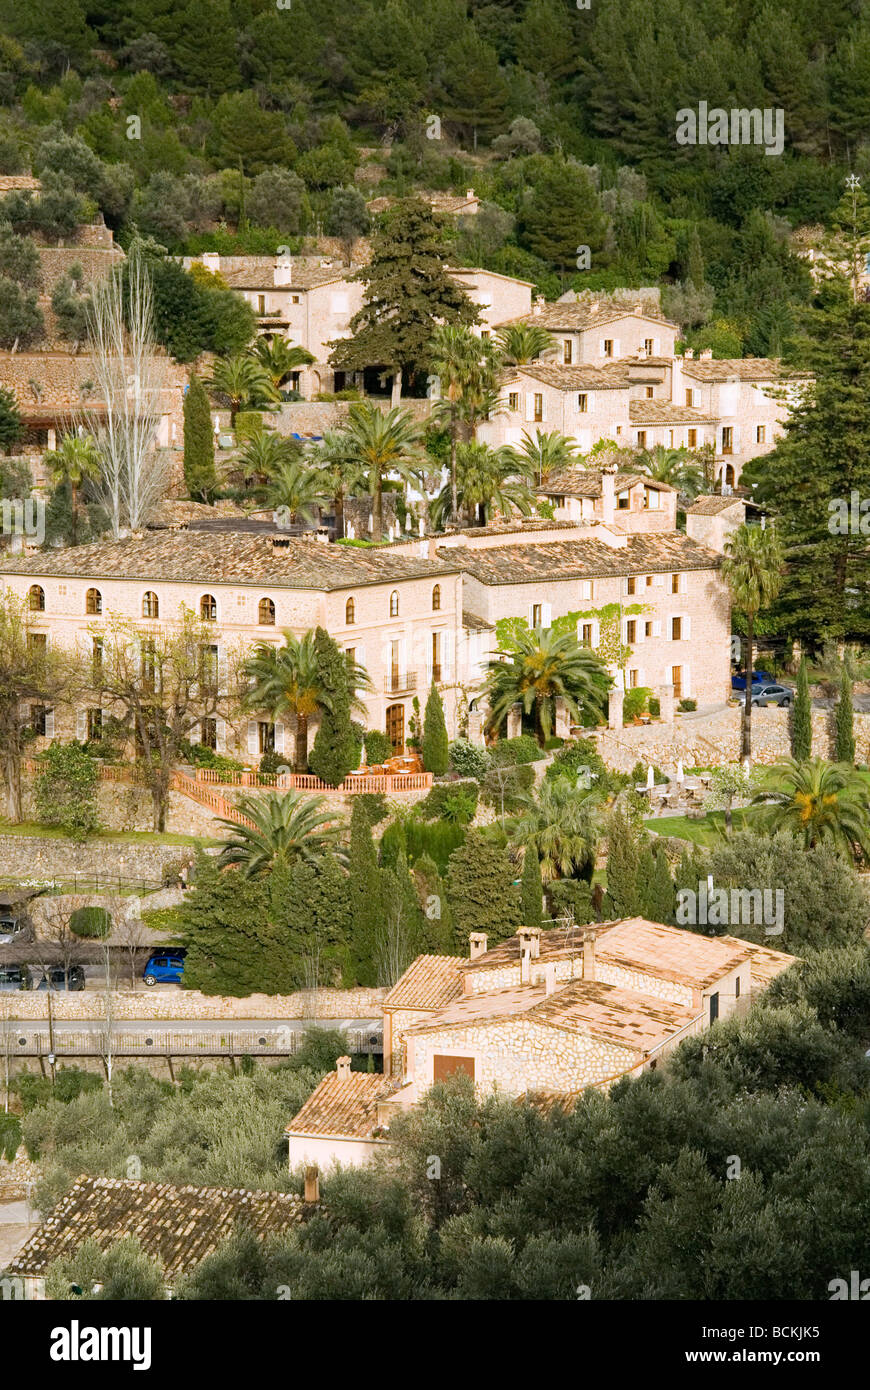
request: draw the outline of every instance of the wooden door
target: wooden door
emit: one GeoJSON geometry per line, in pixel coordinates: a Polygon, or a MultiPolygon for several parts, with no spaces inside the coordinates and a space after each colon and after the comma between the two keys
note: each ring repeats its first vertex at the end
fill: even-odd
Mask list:
{"type": "Polygon", "coordinates": [[[435,1055],[433,1059],[433,1078],[435,1083],[445,1080],[449,1076],[458,1072],[469,1076],[473,1082],[475,1075],[475,1063],[473,1058],[444,1055],[435,1055]]]}
{"type": "Polygon", "coordinates": [[[405,716],[404,705],[396,704],[388,707],[386,711],[386,732],[392,746],[394,754],[398,756],[404,753],[405,742],[404,735],[404,722],[405,716]]]}

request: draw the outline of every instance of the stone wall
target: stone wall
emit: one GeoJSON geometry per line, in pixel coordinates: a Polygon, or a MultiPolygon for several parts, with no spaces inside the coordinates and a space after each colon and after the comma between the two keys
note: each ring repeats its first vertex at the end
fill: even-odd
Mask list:
{"type": "Polygon", "coordinates": [[[0,834],[0,877],[46,881],[78,875],[85,877],[161,880],[163,864],[176,862],[186,851],[186,846],[155,843],[128,843],[95,838],[80,844],[67,839],[0,834]]]}
{"type": "MultiPolygon", "coordinates": [[[[101,780],[98,785],[97,806],[101,826],[116,831],[151,831],[153,827],[152,800],[147,788],[134,784],[101,780]]],[[[166,830],[171,833],[190,835],[206,839],[222,838],[224,829],[208,808],[173,790],[170,794],[166,830]]],[[[23,819],[33,821],[37,820],[32,780],[28,778],[23,787],[23,819]]],[[[63,731],[74,738],[72,725],[63,731]]]]}
{"type": "MultiPolygon", "coordinates": [[[[113,1017],[117,1020],[156,1022],[163,1020],[244,1020],[281,1018],[294,1019],[380,1019],[386,988],[361,988],[350,990],[320,989],[315,1000],[306,990],[279,997],[257,994],[242,998],[204,995],[197,991],[158,986],[150,989],[144,986],[134,992],[128,989],[113,992],[113,1017]]],[[[71,994],[57,993],[52,995],[53,1015],[56,1020],[92,1020],[105,1018],[105,1000],[102,991],[86,991],[71,994]]],[[[48,1021],[47,992],[22,992],[0,995],[0,1024],[5,1016],[18,1021],[48,1021]]]]}

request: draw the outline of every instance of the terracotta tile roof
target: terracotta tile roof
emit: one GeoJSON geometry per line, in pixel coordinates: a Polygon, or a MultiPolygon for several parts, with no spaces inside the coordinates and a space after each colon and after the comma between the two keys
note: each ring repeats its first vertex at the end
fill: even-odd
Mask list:
{"type": "Polygon", "coordinates": [[[708,416],[694,408],[665,401],[647,400],[631,400],[629,404],[629,414],[631,422],[637,424],[671,424],[686,423],[690,424],[715,423],[715,417],[708,416]]]}
{"type": "Polygon", "coordinates": [[[624,545],[615,548],[595,538],[595,526],[589,526],[589,536],[562,542],[548,542],[537,545],[508,545],[476,550],[470,546],[438,547],[437,554],[487,585],[538,583],[545,580],[624,576],[629,574],[719,569],[723,560],[720,554],[677,532],[666,532],[628,536],[624,545]]]}
{"type": "Polygon", "coordinates": [[[275,258],[263,257],[250,257],[252,264],[242,267],[225,269],[222,261],[219,273],[231,288],[262,291],[267,290],[290,292],[311,290],[344,279],[345,271],[340,265],[322,266],[319,261],[308,262],[298,258],[292,258],[291,280],[289,284],[276,285],[274,276],[275,258]]]}
{"type": "Polygon", "coordinates": [[[781,973],[800,961],[800,958],[763,945],[728,936],[716,938],[721,942],[748,950],[750,954],[750,965],[752,993],[765,988],[781,973]]]}
{"type": "Polygon", "coordinates": [[[628,389],[630,382],[628,362],[621,361],[603,366],[583,365],[568,367],[554,363],[536,362],[525,365],[517,369],[517,374],[528,377],[563,391],[587,390],[628,389]]]}
{"type": "Polygon", "coordinates": [[[583,1033],[628,1048],[642,1057],[692,1022],[698,1015],[693,1008],[598,981],[577,979],[547,994],[545,985],[524,985],[465,996],[406,1030],[408,1036],[471,1025],[485,1026],[507,1018],[526,1017],[540,1024],[566,1031],[583,1033]]]}
{"type": "Polygon", "coordinates": [[[577,530],[577,523],[569,520],[537,520],[521,519],[516,521],[506,522],[492,522],[482,526],[462,528],[453,534],[474,538],[486,536],[505,536],[529,533],[546,532],[557,530],[577,530]]]}
{"type": "Polygon", "coordinates": [[[285,1131],[286,1135],[330,1135],[348,1138],[368,1138],[377,1126],[377,1100],[383,1098],[395,1088],[380,1074],[357,1073],[351,1072],[343,1076],[334,1071],[325,1076],[299,1111],[288,1124],[285,1131]]]}
{"type": "Polygon", "coordinates": [[[95,578],[117,578],[215,584],[228,583],[294,589],[334,590],[456,573],[459,566],[451,560],[441,562],[374,549],[365,550],[248,532],[180,530],[148,532],[141,538],[102,542],[24,557],[0,557],[0,574],[25,574],[95,578]]]}
{"type": "Polygon", "coordinates": [[[732,495],[728,496],[718,495],[699,495],[687,510],[687,514],[714,516],[733,507],[744,505],[742,496],[732,495]]]}
{"type": "Polygon", "coordinates": [[[383,1008],[439,1009],[463,992],[459,967],[463,964],[459,957],[431,955],[424,955],[417,958],[388,993],[383,1002],[383,1008]]]}
{"type": "MultiPolygon", "coordinates": [[[[583,936],[595,929],[584,925],[576,925],[571,933],[562,928],[556,928],[540,931],[539,955],[536,959],[540,961],[550,961],[581,954],[583,936]]],[[[464,958],[457,963],[461,974],[499,968],[509,965],[518,965],[520,961],[520,942],[518,934],[514,934],[474,959],[464,958]]]]}
{"type": "Polygon", "coordinates": [[[463,610],[462,619],[463,628],[469,631],[490,631],[494,630],[494,625],[472,613],[467,610],[463,610]]]}
{"type": "Polygon", "coordinates": [[[598,302],[558,302],[540,305],[529,313],[507,321],[498,327],[521,323],[535,323],[549,329],[572,331],[591,329],[622,318],[636,317],[678,330],[678,325],[664,318],[660,311],[656,312],[650,305],[617,304],[602,298],[598,302]]]}
{"type": "Polygon", "coordinates": [[[613,924],[603,924],[596,935],[595,948],[596,961],[643,972],[664,980],[684,984],[698,990],[707,988],[750,957],[749,944],[733,938],[707,937],[684,929],[652,922],[636,916],[613,924]]]}
{"type": "MultiPolygon", "coordinates": [[[[602,497],[602,471],[593,469],[575,468],[565,470],[561,473],[549,475],[540,488],[535,490],[539,493],[594,498],[602,497]]],[[[622,492],[640,483],[663,492],[676,492],[675,488],[668,484],[651,478],[645,474],[637,472],[619,472],[614,475],[614,492],[622,492]]]]}
{"type": "Polygon", "coordinates": [[[21,1249],[6,1272],[11,1275],[41,1277],[52,1260],[71,1257],[84,1239],[95,1239],[102,1250],[106,1250],[116,1241],[129,1235],[138,1238],[146,1254],[161,1261],[167,1282],[171,1284],[191,1271],[233,1233],[236,1222],[243,1221],[261,1237],[281,1233],[303,1220],[311,1209],[295,1194],[88,1177],[82,1177],[21,1249]]]}
{"type": "Polygon", "coordinates": [[[186,499],[176,499],[166,498],[159,503],[149,520],[148,525],[150,529],[158,529],[195,524],[200,521],[205,521],[218,519],[241,520],[247,519],[248,514],[234,502],[229,499],[219,499],[213,504],[201,503],[186,499]]]}
{"type": "Polygon", "coordinates": [[[743,382],[765,383],[777,380],[801,379],[810,380],[813,374],[784,366],[778,359],[751,358],[737,359],[688,359],[682,358],[682,373],[700,381],[723,382],[734,376],[743,382]]]}
{"type": "Polygon", "coordinates": [[[41,188],[41,181],[32,175],[17,174],[15,175],[0,175],[0,194],[18,190],[24,190],[35,191],[41,188]]]}

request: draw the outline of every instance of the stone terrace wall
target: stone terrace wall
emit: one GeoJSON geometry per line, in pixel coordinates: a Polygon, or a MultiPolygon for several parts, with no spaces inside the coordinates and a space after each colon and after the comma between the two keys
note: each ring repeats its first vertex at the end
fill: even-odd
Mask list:
{"type": "Polygon", "coordinates": [[[42,880],[77,876],[102,878],[116,876],[129,880],[141,879],[160,880],[164,864],[176,861],[188,851],[186,846],[154,843],[131,843],[92,839],[81,844],[65,839],[0,834],[0,877],[42,880]]]}
{"type": "MultiPolygon", "coordinates": [[[[256,994],[243,998],[208,996],[193,990],[143,986],[139,991],[121,990],[113,992],[113,1016],[116,1020],[157,1022],[161,1020],[241,1020],[282,1018],[293,1019],[380,1019],[386,988],[362,988],[347,990],[323,988],[315,996],[304,990],[280,997],[256,994]]],[[[88,1020],[105,1018],[105,996],[99,992],[54,993],[52,997],[53,1015],[56,1020],[88,1020]]],[[[0,1022],[6,1016],[17,1021],[48,1021],[47,992],[34,991],[0,995],[0,1022]]]]}

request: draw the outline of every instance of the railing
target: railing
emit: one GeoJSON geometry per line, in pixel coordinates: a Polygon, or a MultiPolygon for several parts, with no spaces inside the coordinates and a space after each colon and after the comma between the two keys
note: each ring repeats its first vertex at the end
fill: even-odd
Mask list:
{"type": "Polygon", "coordinates": [[[418,677],[416,672],[396,673],[389,672],[384,676],[384,690],[386,694],[395,695],[409,693],[417,689],[418,677]]]}
{"type": "MultiPolygon", "coordinates": [[[[104,1025],[97,1023],[93,1029],[69,1030],[55,1027],[52,1039],[45,1027],[34,1031],[28,1022],[19,1022],[10,1030],[9,1059],[17,1057],[47,1057],[51,1052],[57,1058],[92,1056],[141,1057],[240,1056],[244,1055],[278,1057],[293,1055],[302,1048],[306,1034],[306,1023],[242,1029],[179,1030],[150,1027],[134,1030],[113,1028],[109,1037],[104,1025]]],[[[373,1024],[371,1028],[348,1030],[346,1035],[349,1052],[379,1054],[383,1049],[383,1038],[379,1025],[373,1024]]]]}
{"type": "Polygon", "coordinates": [[[257,828],[253,821],[239,812],[235,805],[221,794],[183,774],[176,772],[172,774],[171,787],[212,810],[216,815],[252,829],[257,828]]]}
{"type": "MultiPolygon", "coordinates": [[[[195,781],[199,784],[271,788],[279,790],[301,790],[329,794],[352,795],[356,793],[428,789],[432,784],[432,774],[423,772],[367,773],[351,773],[339,787],[332,787],[313,774],[284,773],[279,775],[232,771],[226,772],[215,769],[196,769],[195,781]]],[[[191,779],[184,779],[185,784],[179,787],[183,792],[191,779]]]]}

